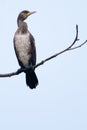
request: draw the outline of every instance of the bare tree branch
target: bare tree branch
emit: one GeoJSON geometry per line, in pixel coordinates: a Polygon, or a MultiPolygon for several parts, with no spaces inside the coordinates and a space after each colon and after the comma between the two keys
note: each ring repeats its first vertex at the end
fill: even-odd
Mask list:
{"type": "MultiPolygon", "coordinates": [[[[78,35],[78,25],[76,25],[76,34],[75,38],[73,42],[70,46],[63,50],[49,57],[44,60],[43,60],[32,67],[34,68],[34,69],[40,66],[41,65],[42,65],[46,62],[64,53],[65,52],[69,51],[74,50],[81,47],[87,43],[87,40],[79,45],[74,47],[73,47],[78,40],[79,42],[78,35]]],[[[14,76],[26,71],[28,69],[19,69],[15,72],[14,72],[6,74],[0,74],[0,77],[9,77],[14,76]]]]}
{"type": "Polygon", "coordinates": [[[76,34],[75,38],[73,42],[70,46],[63,50],[53,55],[42,61],[34,66],[34,68],[36,68],[41,65],[50,60],[53,58],[54,58],[63,53],[71,50],[74,50],[81,47],[87,43],[87,40],[79,45],[75,47],[73,47],[78,40],[79,42],[78,35],[78,25],[76,25],[76,34]]]}
{"type": "Polygon", "coordinates": [[[87,40],[85,41],[81,44],[75,47],[70,48],[69,50],[73,50],[81,47],[85,44],[87,43],[87,40]]]}

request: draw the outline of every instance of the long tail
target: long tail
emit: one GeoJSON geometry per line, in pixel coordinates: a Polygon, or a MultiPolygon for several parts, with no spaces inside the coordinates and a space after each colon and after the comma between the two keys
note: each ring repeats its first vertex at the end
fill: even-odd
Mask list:
{"type": "Polygon", "coordinates": [[[36,87],[38,84],[38,80],[36,75],[33,69],[29,69],[26,73],[26,81],[27,87],[28,85],[31,89],[36,88],[36,87]]]}

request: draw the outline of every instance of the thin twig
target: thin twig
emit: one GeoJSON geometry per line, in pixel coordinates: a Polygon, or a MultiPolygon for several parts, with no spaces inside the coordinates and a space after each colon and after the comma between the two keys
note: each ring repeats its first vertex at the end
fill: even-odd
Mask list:
{"type": "MultiPolygon", "coordinates": [[[[74,47],[73,47],[78,40],[79,40],[78,37],[78,25],[76,25],[76,34],[75,38],[73,42],[70,46],[63,50],[49,57],[44,60],[43,60],[32,67],[34,68],[34,69],[40,66],[41,65],[42,65],[46,62],[60,55],[60,54],[64,54],[62,53],[72,50],[74,50],[81,47],[87,43],[87,40],[79,45],[74,47]]],[[[6,74],[0,74],[0,77],[9,77],[14,76],[26,71],[26,69],[19,69],[15,72],[14,72],[6,74]]]]}
{"type": "Polygon", "coordinates": [[[81,47],[87,43],[87,39],[86,41],[79,45],[75,47],[69,49],[69,50],[73,50],[77,49],[81,47]]]}
{"type": "Polygon", "coordinates": [[[73,50],[82,47],[85,44],[87,43],[87,40],[83,43],[75,47],[73,47],[75,45],[75,43],[80,40],[78,39],[78,25],[76,25],[76,35],[75,38],[72,44],[70,46],[63,50],[47,58],[34,66],[34,68],[37,68],[38,66],[43,65],[46,62],[54,58],[61,54],[67,51],[73,50]],[[72,47],[73,47],[73,48],[72,47]]]}

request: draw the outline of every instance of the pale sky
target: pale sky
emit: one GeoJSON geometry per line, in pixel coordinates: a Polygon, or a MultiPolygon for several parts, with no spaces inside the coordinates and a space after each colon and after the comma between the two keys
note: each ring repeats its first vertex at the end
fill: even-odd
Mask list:
{"type": "MultiPolygon", "coordinates": [[[[31,90],[26,86],[25,77],[24,73],[20,74],[20,75],[9,78],[1,78],[0,81],[0,130],[61,130],[87,130],[87,68],[87,62],[86,58],[87,50],[87,45],[83,46],[83,47],[76,50],[65,53],[48,62],[41,66],[36,69],[36,73],[38,77],[39,81],[39,86],[35,90],[31,90]]],[[[33,35],[35,39],[36,43],[37,53],[37,63],[46,58],[64,49],[70,45],[73,41],[75,37],[75,27],[77,23],[79,27],[79,37],[80,41],[75,45],[77,45],[87,40],[87,0],[72,0],[74,1],[66,0],[52,0],[54,1],[46,0],[43,1],[39,0],[35,1],[31,0],[19,1],[3,0],[0,4],[0,31],[1,29],[0,38],[0,73],[6,73],[16,71],[19,67],[15,54],[13,46],[13,40],[14,34],[17,28],[16,20],[18,15],[21,11],[26,9],[32,11],[37,11],[37,13],[33,15],[26,20],[30,31],[33,35]]]]}

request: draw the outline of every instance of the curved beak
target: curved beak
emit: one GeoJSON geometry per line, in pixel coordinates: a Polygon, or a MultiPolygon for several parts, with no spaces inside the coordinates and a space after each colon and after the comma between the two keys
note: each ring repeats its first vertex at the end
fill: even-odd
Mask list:
{"type": "Polygon", "coordinates": [[[29,12],[24,14],[25,15],[25,19],[26,18],[31,15],[37,12],[35,11],[31,11],[33,12],[29,12]]]}
{"type": "Polygon", "coordinates": [[[33,11],[28,14],[31,15],[37,12],[35,11],[33,11]]]}

